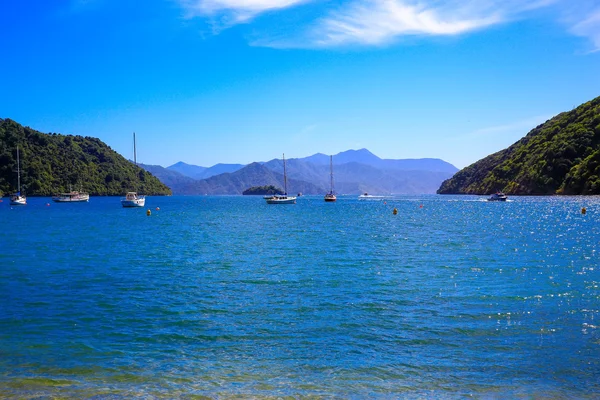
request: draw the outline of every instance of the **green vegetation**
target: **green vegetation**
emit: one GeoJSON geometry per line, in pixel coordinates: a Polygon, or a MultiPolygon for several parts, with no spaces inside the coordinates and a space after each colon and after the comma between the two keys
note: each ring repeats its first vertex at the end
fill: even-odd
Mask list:
{"type": "Polygon", "coordinates": [[[450,179],[443,182],[437,193],[444,194],[486,194],[501,190],[508,194],[535,195],[565,194],[574,195],[589,195],[600,194],[600,96],[568,112],[561,113],[528,133],[524,138],[507,148],[482,159],[458,172],[450,179]]]}
{"type": "Polygon", "coordinates": [[[69,191],[70,187],[87,192],[91,195],[121,195],[128,191],[135,191],[148,195],[169,195],[172,191],[150,173],[128,161],[97,138],[55,134],[45,134],[23,126],[9,119],[0,119],[0,192],[9,193],[16,191],[17,185],[17,171],[16,149],[18,144],[20,153],[21,167],[21,190],[29,196],[48,196],[58,192],[69,191]]]}
{"type": "Polygon", "coordinates": [[[281,195],[285,193],[280,189],[272,185],[267,185],[269,186],[255,186],[248,189],[244,190],[242,194],[245,195],[281,195]]]}

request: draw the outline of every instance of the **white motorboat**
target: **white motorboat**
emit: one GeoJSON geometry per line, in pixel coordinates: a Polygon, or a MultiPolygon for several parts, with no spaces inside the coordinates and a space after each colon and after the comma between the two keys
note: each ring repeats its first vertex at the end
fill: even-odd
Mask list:
{"type": "Polygon", "coordinates": [[[371,195],[365,192],[365,193],[362,194],[358,196],[358,199],[361,200],[379,200],[385,198],[385,196],[377,195],[371,195]]]}
{"type": "Polygon", "coordinates": [[[502,192],[498,191],[490,196],[487,200],[490,201],[505,201],[509,198],[502,192]]]}
{"type": "Polygon", "coordinates": [[[121,198],[121,202],[122,206],[126,208],[135,207],[144,207],[145,203],[145,196],[143,195],[139,195],[135,192],[128,192],[125,197],[121,198]]]}

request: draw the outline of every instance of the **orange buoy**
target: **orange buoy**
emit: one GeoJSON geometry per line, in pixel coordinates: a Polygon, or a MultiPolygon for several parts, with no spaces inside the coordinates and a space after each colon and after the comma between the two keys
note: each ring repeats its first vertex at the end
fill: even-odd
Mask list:
{"type": "Polygon", "coordinates": [[[146,213],[148,215],[146,216],[151,216],[151,211],[149,208],[146,213]]]}
{"type": "Polygon", "coordinates": [[[397,215],[398,211],[397,208],[394,208],[393,211],[393,215],[397,215]]]}
{"type": "Polygon", "coordinates": [[[581,210],[581,214],[584,215],[585,215],[587,211],[585,207],[584,206],[581,210]]]}

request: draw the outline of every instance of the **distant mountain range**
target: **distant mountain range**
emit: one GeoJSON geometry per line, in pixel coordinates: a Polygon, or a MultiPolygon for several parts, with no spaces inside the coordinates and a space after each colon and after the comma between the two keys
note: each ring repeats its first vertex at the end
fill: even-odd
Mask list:
{"type": "Polygon", "coordinates": [[[167,169],[178,172],[185,176],[198,180],[209,178],[213,176],[225,173],[232,173],[244,167],[242,164],[222,164],[220,163],[208,168],[194,165],[187,164],[183,162],[179,162],[168,167],[167,169]]]}
{"type": "MultiPolygon", "coordinates": [[[[374,194],[418,194],[435,193],[442,181],[451,177],[459,169],[441,159],[381,159],[366,149],[344,151],[333,156],[335,191],[339,194],[358,194],[366,192],[374,194]]],[[[255,162],[245,166],[240,164],[218,164],[208,168],[179,162],[166,168],[159,166],[141,165],[173,190],[173,194],[188,195],[206,194],[221,195],[231,195],[240,194],[249,187],[271,185],[283,188],[283,162],[277,158],[267,162],[255,162]]],[[[320,194],[329,191],[329,156],[319,153],[308,157],[286,160],[289,193],[320,194]]]]}

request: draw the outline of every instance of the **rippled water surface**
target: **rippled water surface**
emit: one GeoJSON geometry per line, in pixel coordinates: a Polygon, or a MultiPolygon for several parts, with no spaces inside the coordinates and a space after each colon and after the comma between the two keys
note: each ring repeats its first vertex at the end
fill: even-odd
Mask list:
{"type": "Polygon", "coordinates": [[[89,204],[49,204],[49,198],[30,198],[27,207],[11,208],[5,198],[0,207],[0,398],[117,398],[138,396],[144,398],[289,398],[459,398],[471,395],[480,398],[595,398],[600,391],[600,198],[518,198],[506,203],[490,203],[476,197],[433,196],[388,198],[383,201],[363,201],[341,195],[337,203],[324,203],[321,197],[299,197],[297,205],[266,205],[261,197],[149,197],[146,206],[153,211],[121,208],[117,198],[92,198],[89,204]]]}

